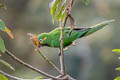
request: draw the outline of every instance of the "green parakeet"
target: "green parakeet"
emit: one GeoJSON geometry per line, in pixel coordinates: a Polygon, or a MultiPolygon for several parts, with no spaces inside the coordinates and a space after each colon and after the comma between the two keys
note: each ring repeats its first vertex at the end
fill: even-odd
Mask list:
{"type": "MultiPolygon", "coordinates": [[[[95,25],[91,27],[87,28],[76,27],[72,30],[71,35],[69,35],[70,29],[70,27],[65,27],[64,30],[64,37],[63,38],[64,42],[63,47],[65,48],[70,45],[76,40],[83,37],[87,36],[101,29],[105,26],[109,24],[109,23],[113,21],[114,20],[108,20],[110,21],[105,21],[101,23],[95,25]]],[[[38,41],[39,39],[40,46],[38,47],[45,46],[57,48],[60,48],[60,41],[61,27],[60,27],[58,28],[57,28],[52,31],[48,33],[42,33],[38,35],[37,36],[38,41]]]]}

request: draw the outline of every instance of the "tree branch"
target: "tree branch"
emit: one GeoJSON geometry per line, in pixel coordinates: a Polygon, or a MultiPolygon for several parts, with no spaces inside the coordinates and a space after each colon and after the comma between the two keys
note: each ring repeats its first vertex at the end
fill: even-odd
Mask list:
{"type": "Polygon", "coordinates": [[[13,59],[19,63],[27,67],[28,68],[32,69],[32,70],[37,72],[43,75],[44,76],[49,77],[47,78],[51,78],[57,80],[64,80],[61,78],[56,78],[56,77],[46,73],[32,66],[31,65],[24,62],[15,56],[10,52],[6,49],[5,53],[11,57],[13,59]]]}
{"type": "Polygon", "coordinates": [[[55,66],[57,65],[53,65],[55,64],[47,58],[40,50],[39,48],[38,51],[38,52],[47,62],[48,63],[58,72],[61,74],[62,74],[60,70],[55,66]]]}
{"type": "Polygon", "coordinates": [[[66,16],[64,24],[61,31],[60,42],[61,40],[60,45],[60,54],[59,52],[60,56],[60,62],[62,75],[65,75],[66,74],[65,69],[64,56],[63,45],[64,41],[63,40],[64,32],[64,28],[66,24],[68,17],[69,16],[66,16]]]}
{"type": "Polygon", "coordinates": [[[1,70],[0,69],[0,73],[1,73],[7,77],[8,77],[15,80],[24,80],[21,78],[19,78],[6,73],[1,70]]]}
{"type": "Polygon", "coordinates": [[[72,7],[74,0],[71,0],[69,4],[67,9],[66,10],[66,15],[67,13],[63,26],[62,27],[60,39],[60,62],[62,75],[66,75],[65,65],[64,60],[64,50],[63,52],[64,44],[63,38],[64,34],[64,29],[66,25],[68,18],[71,13],[72,7]]]}

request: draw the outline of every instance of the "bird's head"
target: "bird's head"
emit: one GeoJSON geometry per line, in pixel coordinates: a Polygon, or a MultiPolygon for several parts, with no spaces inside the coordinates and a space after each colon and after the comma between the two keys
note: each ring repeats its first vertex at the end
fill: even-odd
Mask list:
{"type": "Polygon", "coordinates": [[[47,39],[46,34],[47,33],[41,33],[43,34],[39,34],[37,37],[38,41],[39,39],[40,47],[44,46],[45,40],[47,39]]]}
{"type": "Polygon", "coordinates": [[[43,45],[44,40],[46,40],[45,34],[41,34],[37,35],[29,33],[27,34],[31,37],[30,38],[37,47],[38,48],[42,47],[43,45]]]}

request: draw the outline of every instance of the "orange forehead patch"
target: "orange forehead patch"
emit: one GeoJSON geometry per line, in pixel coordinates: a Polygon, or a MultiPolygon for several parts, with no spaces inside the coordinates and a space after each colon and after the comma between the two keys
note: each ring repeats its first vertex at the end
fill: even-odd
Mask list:
{"type": "Polygon", "coordinates": [[[27,34],[31,37],[30,38],[35,45],[39,48],[40,47],[40,43],[38,39],[37,40],[37,35],[35,34],[29,33],[27,34]]]}

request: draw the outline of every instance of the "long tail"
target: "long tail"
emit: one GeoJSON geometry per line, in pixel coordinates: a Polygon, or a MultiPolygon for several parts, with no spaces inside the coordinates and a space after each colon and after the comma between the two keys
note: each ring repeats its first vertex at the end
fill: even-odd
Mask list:
{"type": "MultiPolygon", "coordinates": [[[[87,36],[101,29],[110,23],[116,20],[107,20],[109,21],[105,21],[95,25],[89,28],[86,28],[86,29],[85,33],[80,36],[81,37],[87,36]]],[[[84,28],[83,29],[84,31],[84,28]]],[[[81,28],[81,30],[82,30],[82,29],[81,28]]]]}

